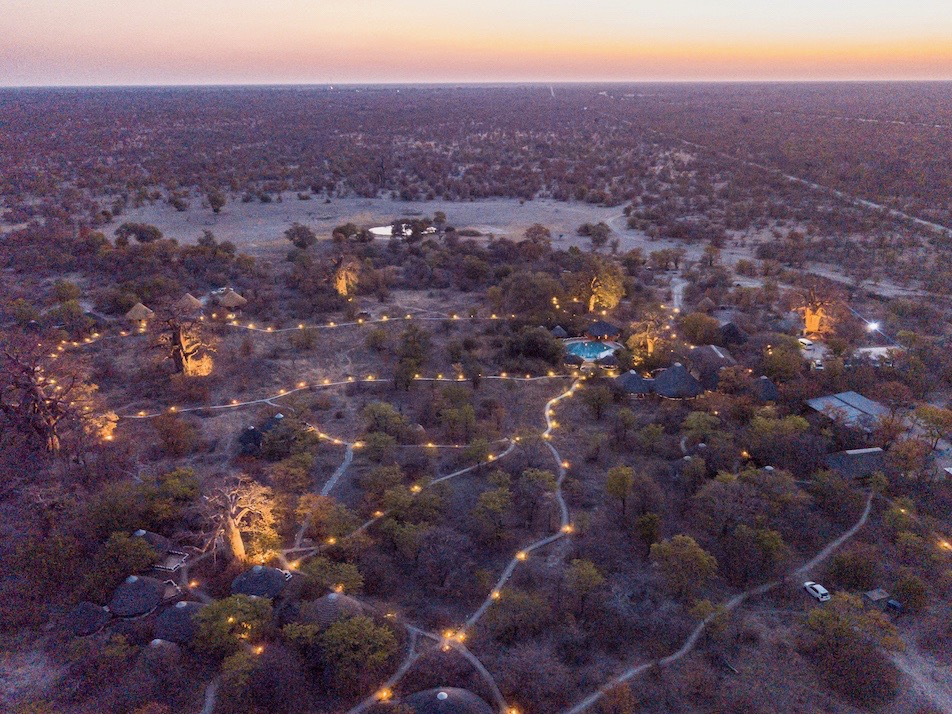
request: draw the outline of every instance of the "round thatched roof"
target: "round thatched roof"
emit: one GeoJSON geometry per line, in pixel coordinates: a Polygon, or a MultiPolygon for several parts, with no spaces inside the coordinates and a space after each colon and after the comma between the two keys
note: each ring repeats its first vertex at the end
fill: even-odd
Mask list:
{"type": "Polygon", "coordinates": [[[654,380],[645,378],[633,369],[622,374],[615,379],[615,384],[626,393],[636,395],[647,395],[653,393],[654,389],[654,380]]]}
{"type": "Polygon", "coordinates": [[[332,592],[316,600],[305,602],[301,604],[299,612],[299,619],[304,622],[317,625],[322,629],[326,628],[338,620],[363,614],[365,610],[364,606],[358,600],[343,594],[332,592]]]}
{"type": "Polygon", "coordinates": [[[165,554],[172,550],[174,546],[171,540],[159,534],[142,529],[133,532],[133,537],[142,539],[155,551],[160,554],[165,554]]]}
{"type": "Polygon", "coordinates": [[[612,338],[620,334],[620,328],[604,320],[597,320],[586,328],[586,335],[598,339],[607,339],[612,338]]]}
{"type": "Polygon", "coordinates": [[[229,290],[220,297],[218,299],[218,303],[222,306],[228,308],[237,308],[247,304],[247,300],[233,290],[229,290]]]}
{"type": "Polygon", "coordinates": [[[160,613],[156,620],[155,637],[163,641],[181,644],[190,641],[195,633],[194,615],[204,607],[203,603],[185,601],[181,601],[160,613]]]}
{"type": "Polygon", "coordinates": [[[112,619],[112,615],[106,607],[99,606],[87,601],[81,601],[68,614],[66,620],[67,628],[76,636],[87,636],[97,632],[112,619]]]}
{"type": "Polygon", "coordinates": [[[150,613],[162,602],[165,590],[165,584],[154,578],[132,575],[127,578],[114,592],[109,604],[109,609],[116,615],[120,617],[137,617],[150,613]]]}
{"type": "Polygon", "coordinates": [[[671,399],[688,399],[698,397],[703,391],[702,386],[681,363],[676,363],[670,367],[659,372],[654,378],[654,390],[660,396],[671,399]]]}
{"type": "Polygon", "coordinates": [[[235,578],[231,587],[232,594],[240,594],[259,597],[277,598],[284,589],[288,580],[287,573],[279,569],[262,565],[256,565],[235,578]]]}
{"type": "Polygon", "coordinates": [[[176,311],[191,314],[202,310],[203,306],[199,300],[189,293],[187,293],[172,306],[176,311]]]}
{"type": "Polygon", "coordinates": [[[700,300],[697,305],[697,310],[704,312],[709,312],[714,310],[717,306],[712,299],[706,296],[700,300]]]}
{"type": "Polygon", "coordinates": [[[154,316],[154,311],[148,308],[140,302],[138,302],[126,313],[125,317],[132,321],[142,321],[150,319],[154,316]]]}
{"type": "Polygon", "coordinates": [[[468,690],[449,687],[444,687],[421,691],[409,696],[403,701],[417,714],[493,714],[492,708],[482,699],[468,690]]]}

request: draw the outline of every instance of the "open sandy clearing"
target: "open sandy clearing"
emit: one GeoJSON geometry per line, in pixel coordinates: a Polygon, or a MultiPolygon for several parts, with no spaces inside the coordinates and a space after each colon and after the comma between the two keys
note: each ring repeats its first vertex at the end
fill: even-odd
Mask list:
{"type": "Polygon", "coordinates": [[[195,200],[187,211],[180,212],[163,202],[128,210],[114,225],[127,221],[149,223],[157,226],[168,236],[184,242],[195,242],[205,229],[213,231],[218,239],[233,241],[243,252],[258,253],[288,246],[282,234],[291,224],[298,222],[311,226],[323,237],[328,237],[335,226],[348,222],[369,226],[385,225],[399,217],[433,216],[436,211],[443,211],[451,224],[458,228],[471,227],[484,233],[520,237],[525,228],[535,223],[546,225],[552,231],[556,246],[587,245],[587,239],[576,236],[576,230],[581,223],[606,221],[621,214],[621,208],[607,208],[589,204],[539,200],[522,203],[514,199],[493,199],[470,202],[436,201],[408,202],[385,199],[345,198],[326,203],[321,199],[301,201],[293,194],[285,194],[282,202],[263,203],[257,202],[244,203],[231,199],[218,216],[195,200]]]}

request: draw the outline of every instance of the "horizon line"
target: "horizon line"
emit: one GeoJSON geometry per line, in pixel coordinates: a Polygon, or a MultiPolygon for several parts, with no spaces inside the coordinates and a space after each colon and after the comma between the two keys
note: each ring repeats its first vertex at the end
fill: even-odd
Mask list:
{"type": "Polygon", "coordinates": [[[676,84],[681,85],[804,84],[907,84],[952,83],[952,76],[939,78],[916,77],[904,78],[881,78],[866,77],[844,78],[722,78],[610,79],[566,79],[554,80],[536,79],[514,80],[439,80],[373,81],[255,82],[185,82],[54,84],[0,84],[0,91],[15,90],[98,89],[145,89],[304,88],[367,87],[451,87],[455,86],[484,87],[541,86],[575,86],[596,85],[607,86],[676,84]]]}

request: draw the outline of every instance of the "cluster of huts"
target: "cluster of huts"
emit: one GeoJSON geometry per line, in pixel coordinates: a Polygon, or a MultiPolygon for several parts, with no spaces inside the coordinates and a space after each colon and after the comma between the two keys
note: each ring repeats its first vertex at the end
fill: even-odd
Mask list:
{"type": "MultiPolygon", "coordinates": [[[[231,288],[226,288],[215,292],[205,302],[195,297],[191,293],[187,293],[172,305],[172,309],[176,314],[187,317],[196,317],[202,314],[208,300],[214,300],[215,304],[227,310],[232,311],[240,310],[249,301],[231,288]]],[[[155,312],[139,301],[125,313],[125,318],[139,327],[143,327],[155,317],[155,312]]]]}
{"type": "MultiPolygon", "coordinates": [[[[701,395],[704,391],[716,389],[720,381],[720,374],[723,369],[736,366],[736,362],[726,349],[711,345],[695,347],[690,354],[690,367],[678,362],[668,367],[654,371],[651,376],[645,376],[634,370],[623,373],[615,379],[615,383],[620,390],[632,396],[643,397],[654,395],[667,399],[692,399],[701,395]]],[[[753,380],[749,387],[750,396],[762,403],[775,402],[779,400],[779,392],[775,383],[765,375],[753,380]]]]}
{"type": "MultiPolygon", "coordinates": [[[[75,606],[66,616],[66,629],[75,637],[92,636],[110,626],[120,630],[129,623],[136,622],[151,624],[152,647],[176,647],[190,644],[197,632],[197,615],[206,606],[205,602],[190,600],[180,586],[170,577],[184,566],[189,555],[164,536],[139,529],[132,535],[147,542],[160,557],[149,574],[130,575],[114,590],[106,606],[84,601],[75,606]]],[[[260,564],[252,566],[235,577],[230,588],[231,594],[270,599],[274,605],[276,616],[284,621],[315,625],[321,632],[339,620],[371,613],[363,603],[341,592],[331,592],[312,600],[300,601],[302,577],[289,571],[260,564]]],[[[492,708],[481,698],[467,690],[448,687],[417,692],[403,699],[401,704],[417,714],[492,714],[492,708]]]]}

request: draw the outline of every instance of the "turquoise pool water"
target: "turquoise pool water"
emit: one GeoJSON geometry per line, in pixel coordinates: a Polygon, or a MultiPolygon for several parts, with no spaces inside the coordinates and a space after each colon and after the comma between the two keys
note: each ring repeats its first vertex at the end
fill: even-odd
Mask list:
{"type": "Polygon", "coordinates": [[[566,351],[571,354],[581,357],[587,361],[593,361],[612,354],[616,349],[608,344],[603,342],[593,341],[569,342],[565,346],[566,351]]]}

